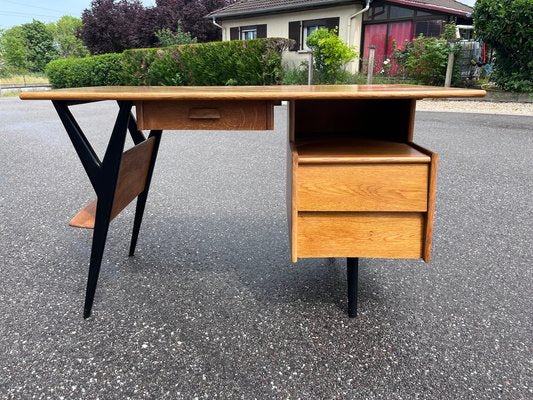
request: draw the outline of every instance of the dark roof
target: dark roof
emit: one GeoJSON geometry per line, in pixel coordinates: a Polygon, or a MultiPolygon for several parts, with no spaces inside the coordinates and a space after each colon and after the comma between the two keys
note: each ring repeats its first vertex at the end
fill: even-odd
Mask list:
{"type": "Polygon", "coordinates": [[[392,0],[387,1],[392,2],[401,3],[407,5],[411,5],[414,7],[427,8],[432,7],[437,7],[445,9],[455,10],[460,11],[467,13],[473,13],[473,8],[467,5],[457,1],[453,0],[402,0],[398,1],[392,0]]]}
{"type": "MultiPolygon", "coordinates": [[[[312,8],[317,8],[352,3],[364,3],[364,0],[267,0],[239,0],[234,3],[214,11],[207,15],[207,17],[224,18],[245,16],[288,11],[299,9],[312,8]]],[[[446,11],[451,13],[468,14],[472,13],[473,9],[467,5],[454,0],[391,0],[388,2],[407,5],[413,7],[446,11]]]]}
{"type": "Polygon", "coordinates": [[[364,3],[364,0],[353,1],[345,0],[238,0],[238,1],[220,9],[214,11],[207,15],[207,17],[225,17],[258,14],[280,11],[287,11],[297,9],[314,8],[328,6],[336,6],[340,3],[364,3]]]}

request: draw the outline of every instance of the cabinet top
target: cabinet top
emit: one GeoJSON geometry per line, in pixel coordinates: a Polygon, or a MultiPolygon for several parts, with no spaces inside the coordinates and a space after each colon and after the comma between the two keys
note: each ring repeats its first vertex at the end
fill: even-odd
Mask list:
{"type": "Polygon", "coordinates": [[[483,97],[487,93],[483,90],[395,84],[393,85],[339,85],[283,86],[203,86],[199,87],[189,86],[172,87],[168,86],[123,86],[91,87],[60,89],[38,92],[24,92],[20,94],[20,98],[26,100],[62,100],[79,101],[124,100],[136,101],[147,100],[280,100],[373,99],[411,99],[434,98],[483,97]]]}

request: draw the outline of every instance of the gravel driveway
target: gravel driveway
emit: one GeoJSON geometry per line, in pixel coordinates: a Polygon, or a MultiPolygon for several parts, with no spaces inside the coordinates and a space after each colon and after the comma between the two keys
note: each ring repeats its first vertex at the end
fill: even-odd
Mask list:
{"type": "MultiPolygon", "coordinates": [[[[67,220],[93,196],[89,182],[50,103],[1,98],[0,105],[0,399],[376,399],[532,399],[533,292],[532,283],[533,243],[533,117],[427,112],[417,112],[415,141],[440,153],[433,261],[362,259],[360,271],[359,317],[353,321],[346,317],[345,260],[312,259],[294,265],[289,262],[285,205],[285,109],[277,110],[275,132],[167,132],[164,136],[135,258],[126,257],[133,218],[131,206],[111,226],[92,318],[81,318],[92,232],[67,227],[67,220]]],[[[101,155],[117,108],[115,104],[95,103],[73,108],[101,155]]]]}

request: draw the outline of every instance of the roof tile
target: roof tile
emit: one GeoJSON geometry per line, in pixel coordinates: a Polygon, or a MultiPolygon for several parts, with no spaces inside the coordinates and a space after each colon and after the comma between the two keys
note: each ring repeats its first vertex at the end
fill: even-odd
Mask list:
{"type": "MultiPolygon", "coordinates": [[[[315,7],[335,5],[335,3],[347,3],[347,0],[240,0],[220,9],[214,11],[207,16],[210,17],[226,17],[250,14],[256,14],[264,12],[274,11],[277,9],[286,9],[286,10],[310,7],[315,7]]],[[[454,0],[405,0],[405,2],[414,3],[413,6],[419,5],[422,9],[426,5],[442,7],[467,13],[471,13],[473,9],[467,5],[454,0]]]]}

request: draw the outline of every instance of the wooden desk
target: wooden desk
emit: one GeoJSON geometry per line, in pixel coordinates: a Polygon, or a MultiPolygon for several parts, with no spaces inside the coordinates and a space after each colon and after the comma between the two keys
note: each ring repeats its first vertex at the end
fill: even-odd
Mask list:
{"type": "Polygon", "coordinates": [[[287,203],[292,262],[309,257],[346,257],[348,268],[348,305],[350,318],[356,316],[358,257],[417,258],[430,262],[438,154],[413,143],[413,133],[416,99],[425,98],[462,97],[482,97],[485,91],[405,85],[334,85],[328,86],[211,87],[93,87],[22,93],[20,98],[52,101],[98,197],[70,220],[70,226],[94,229],[84,312],[85,319],[90,316],[110,221],[136,198],[137,202],[129,256],[134,254],[161,137],[162,130],[273,130],[274,107],[288,100],[287,203]],[[99,159],[69,110],[69,106],[102,100],[113,100],[119,103],[119,111],[103,160],[99,159]],[[133,148],[123,151],[128,130],[135,144],[133,148]],[[141,130],[151,130],[147,138],[141,130]],[[136,119],[132,113],[133,105],[136,110],[136,119]]]}

